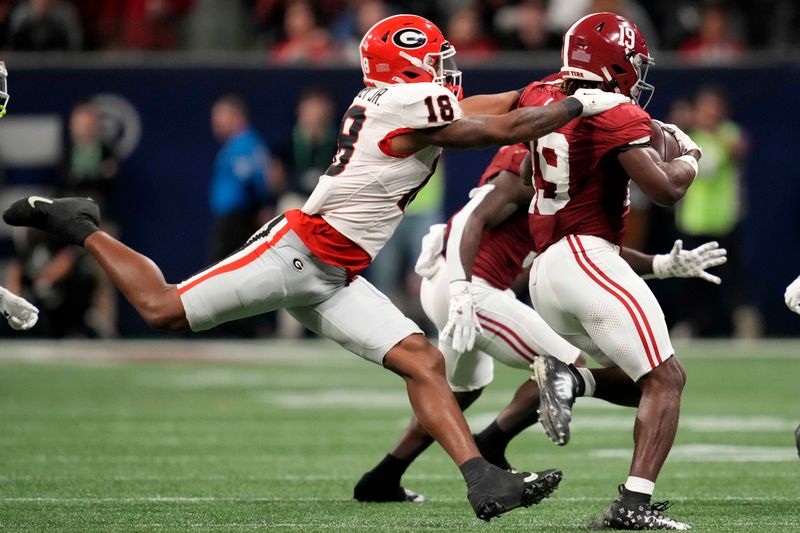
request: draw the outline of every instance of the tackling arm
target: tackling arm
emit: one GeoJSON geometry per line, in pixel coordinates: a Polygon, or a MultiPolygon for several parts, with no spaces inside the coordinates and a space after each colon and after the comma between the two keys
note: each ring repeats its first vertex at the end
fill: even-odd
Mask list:
{"type": "Polygon", "coordinates": [[[552,132],[578,117],[595,115],[629,101],[625,96],[593,89],[582,89],[561,101],[538,107],[527,107],[499,115],[478,115],[465,117],[438,128],[420,129],[391,138],[391,147],[393,152],[399,154],[412,154],[428,146],[437,146],[449,148],[478,148],[501,145],[508,145],[535,139],[552,132]]]}
{"type": "Polygon", "coordinates": [[[495,94],[477,95],[462,100],[460,104],[462,111],[465,116],[478,115],[498,115],[507,113],[516,108],[523,90],[519,90],[495,94]]]}

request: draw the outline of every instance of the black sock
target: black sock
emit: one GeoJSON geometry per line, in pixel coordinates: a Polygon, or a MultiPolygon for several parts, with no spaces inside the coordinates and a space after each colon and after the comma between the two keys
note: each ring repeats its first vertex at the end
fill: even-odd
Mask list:
{"type": "Polygon", "coordinates": [[[621,496],[623,501],[634,503],[649,503],[651,499],[651,495],[643,493],[628,490],[628,489],[623,486],[623,490],[621,496]]]}
{"type": "Polygon", "coordinates": [[[482,457],[475,457],[468,460],[459,467],[468,487],[469,488],[473,487],[483,476],[490,467],[491,465],[482,457]]]}
{"type": "Polygon", "coordinates": [[[383,480],[390,481],[395,481],[399,484],[400,480],[412,461],[396,457],[388,453],[375,467],[371,472],[372,474],[380,476],[383,480]]]}
{"type": "Polygon", "coordinates": [[[584,378],[573,364],[569,364],[568,367],[576,381],[576,389],[575,393],[576,397],[584,396],[585,392],[586,386],[584,378]]]}
{"type": "Polygon", "coordinates": [[[493,422],[477,435],[475,435],[475,440],[489,449],[504,452],[509,442],[513,438],[514,434],[508,433],[502,430],[498,425],[496,419],[493,422]]]}
{"type": "Polygon", "coordinates": [[[505,456],[505,452],[508,444],[515,434],[503,431],[498,425],[495,420],[481,432],[474,436],[475,441],[478,448],[482,455],[491,463],[503,469],[507,469],[511,468],[505,456]]]}

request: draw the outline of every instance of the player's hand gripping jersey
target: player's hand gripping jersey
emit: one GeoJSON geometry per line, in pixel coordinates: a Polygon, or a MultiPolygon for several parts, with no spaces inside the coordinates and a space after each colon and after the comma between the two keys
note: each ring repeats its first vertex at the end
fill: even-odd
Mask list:
{"type": "MultiPolygon", "coordinates": [[[[308,215],[320,215],[324,221],[350,240],[362,250],[374,258],[394,232],[402,217],[406,207],[428,180],[435,170],[442,148],[431,145],[413,154],[397,154],[392,151],[390,141],[393,137],[415,130],[442,126],[462,118],[462,112],[455,95],[447,89],[434,83],[411,83],[379,88],[366,88],[357,95],[343,119],[339,136],[339,151],[301,211],[308,215]]],[[[324,242],[305,242],[319,257],[325,257],[324,242]]]]}
{"type": "MultiPolygon", "coordinates": [[[[629,179],[614,155],[632,145],[640,145],[650,142],[650,115],[639,106],[632,104],[623,104],[599,115],[576,119],[558,130],[532,142],[531,147],[536,195],[530,207],[530,232],[533,237],[535,252],[540,253],[565,236],[573,234],[597,236],[617,245],[621,244],[629,207],[629,179]]],[[[536,82],[527,87],[520,100],[520,107],[539,106],[566,98],[557,83],[544,83],[536,82]]]]}

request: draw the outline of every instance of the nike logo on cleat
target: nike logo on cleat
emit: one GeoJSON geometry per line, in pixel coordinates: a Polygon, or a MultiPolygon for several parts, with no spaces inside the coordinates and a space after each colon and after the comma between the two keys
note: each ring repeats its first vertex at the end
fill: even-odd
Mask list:
{"type": "Polygon", "coordinates": [[[41,202],[49,204],[53,204],[53,200],[51,199],[39,196],[31,196],[28,198],[28,202],[32,209],[36,207],[36,202],[41,202]]]}
{"type": "Polygon", "coordinates": [[[534,481],[535,480],[539,477],[537,473],[531,473],[529,476],[525,477],[523,481],[526,482],[534,481]]]}

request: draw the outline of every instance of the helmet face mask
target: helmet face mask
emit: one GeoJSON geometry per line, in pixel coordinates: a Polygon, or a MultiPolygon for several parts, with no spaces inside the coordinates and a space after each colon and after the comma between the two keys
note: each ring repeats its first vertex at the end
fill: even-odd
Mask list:
{"type": "Polygon", "coordinates": [[[0,61],[0,117],[5,116],[7,106],[10,99],[10,96],[8,92],[8,83],[7,78],[8,74],[4,62],[0,61]]]}
{"type": "Polygon", "coordinates": [[[456,51],[436,26],[426,19],[415,15],[396,15],[379,21],[365,35],[360,44],[361,65],[365,83],[369,86],[387,86],[392,84],[430,82],[445,86],[458,95],[460,93],[461,73],[457,68],[454,58],[456,51]]]}
{"type": "Polygon", "coordinates": [[[641,54],[636,54],[630,60],[637,74],[638,79],[630,91],[630,95],[633,100],[644,109],[648,106],[654,94],[655,89],[654,85],[646,82],[650,66],[655,64],[651,57],[642,58],[641,54]]]}

